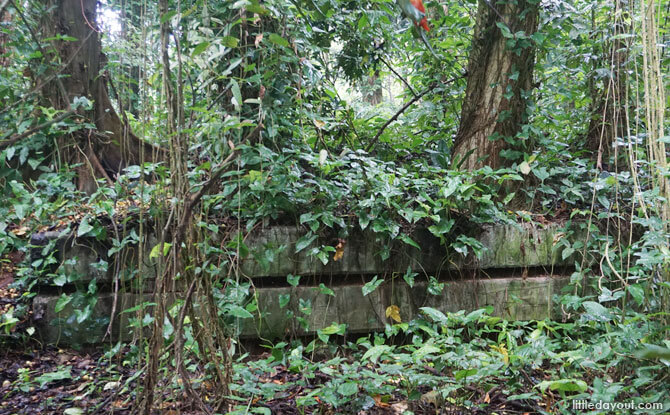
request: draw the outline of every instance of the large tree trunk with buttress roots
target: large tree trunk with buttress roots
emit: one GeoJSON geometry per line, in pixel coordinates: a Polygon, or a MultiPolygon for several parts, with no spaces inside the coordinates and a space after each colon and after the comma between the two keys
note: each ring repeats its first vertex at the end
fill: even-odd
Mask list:
{"type": "Polygon", "coordinates": [[[522,31],[528,37],[538,29],[538,6],[535,0],[500,1],[491,3],[487,0],[479,0],[473,40],[467,70],[467,84],[459,128],[454,141],[454,161],[464,169],[471,170],[485,166],[496,168],[503,164],[499,152],[507,147],[505,138],[514,138],[526,120],[527,100],[533,87],[534,47],[531,40],[505,37],[497,22],[507,26],[512,35],[522,31]]]}
{"type": "Polygon", "coordinates": [[[48,13],[42,22],[40,33],[43,39],[53,38],[59,35],[66,36],[65,40],[51,40],[54,54],[46,58],[65,66],[61,72],[60,83],[53,81],[43,89],[43,96],[54,108],[67,109],[76,97],[87,97],[93,104],[93,108],[84,114],[90,123],[95,124],[96,130],[80,130],[64,137],[59,145],[61,154],[69,164],[78,164],[77,171],[78,188],[90,194],[97,188],[96,178],[110,179],[128,165],[140,164],[147,161],[158,161],[164,157],[164,152],[155,146],[146,143],[133,134],[127,125],[121,121],[114,108],[108,95],[106,75],[103,71],[105,63],[105,57],[101,49],[100,33],[96,21],[97,0],[50,0],[47,5],[48,13]]]}

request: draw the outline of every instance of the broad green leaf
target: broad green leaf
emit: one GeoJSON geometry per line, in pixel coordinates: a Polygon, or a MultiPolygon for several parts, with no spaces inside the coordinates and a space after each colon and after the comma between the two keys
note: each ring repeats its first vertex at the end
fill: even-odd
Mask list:
{"type": "Polygon", "coordinates": [[[60,313],[70,302],[72,299],[72,295],[62,294],[61,295],[57,301],[54,310],[56,313],[60,313]]]}
{"type": "Polygon", "coordinates": [[[173,10],[167,12],[160,17],[160,23],[162,24],[166,22],[177,14],[177,11],[173,10]]]}
{"type": "Polygon", "coordinates": [[[308,232],[308,233],[301,237],[296,243],[295,251],[296,253],[301,251],[307,247],[311,244],[319,237],[311,232],[308,232]]]}
{"type": "Polygon", "coordinates": [[[192,57],[194,57],[202,53],[209,47],[210,43],[211,42],[202,42],[196,46],[191,54],[192,57]]]}
{"type": "Polygon", "coordinates": [[[288,276],[287,274],[287,281],[291,286],[296,287],[298,284],[301,276],[289,274],[288,276]]]}
{"type": "Polygon", "coordinates": [[[358,384],[355,382],[346,382],[342,384],[337,389],[339,393],[345,396],[350,396],[356,394],[358,391],[358,384]]]}
{"type": "Polygon", "coordinates": [[[519,170],[522,174],[527,175],[531,172],[531,168],[528,162],[524,161],[519,166],[519,170]]]}
{"type": "Polygon", "coordinates": [[[437,347],[432,344],[432,339],[425,343],[422,347],[413,352],[413,356],[418,359],[422,359],[426,356],[432,354],[436,354],[441,352],[440,348],[437,347]]]}
{"type": "Polygon", "coordinates": [[[231,79],[231,90],[233,94],[233,105],[238,112],[241,108],[243,102],[240,88],[238,83],[235,79],[231,79]]]}
{"type": "Polygon", "coordinates": [[[251,313],[242,307],[237,305],[231,305],[229,309],[230,314],[231,314],[236,317],[241,318],[252,318],[253,316],[251,313]]]}
{"type": "Polygon", "coordinates": [[[461,184],[460,180],[457,178],[450,178],[452,179],[448,179],[448,182],[446,186],[440,190],[440,196],[447,198],[453,194],[459,187],[461,184]]]}
{"type": "Polygon", "coordinates": [[[466,323],[479,321],[480,318],[487,314],[492,314],[494,310],[492,306],[487,306],[485,307],[471,312],[466,316],[463,319],[466,323]]]}
{"type": "Polygon", "coordinates": [[[363,295],[366,296],[374,291],[382,284],[384,280],[382,279],[378,279],[378,277],[374,275],[374,278],[363,286],[362,289],[363,295]]]}
{"type": "Polygon", "coordinates": [[[93,230],[94,228],[93,226],[89,224],[89,220],[87,216],[82,219],[82,220],[79,225],[77,232],[77,237],[81,237],[87,234],[93,230]]]}
{"type": "Polygon", "coordinates": [[[468,369],[466,370],[461,370],[454,372],[454,378],[457,380],[463,379],[474,376],[478,373],[478,369],[468,369]]]}
{"type": "Polygon", "coordinates": [[[53,280],[53,285],[61,287],[67,284],[68,280],[66,275],[61,273],[59,273],[53,280]]]}
{"type": "Polygon", "coordinates": [[[631,295],[638,305],[642,305],[644,301],[644,290],[640,284],[632,284],[627,287],[627,290],[631,295]]]}
{"type": "Polygon", "coordinates": [[[167,256],[172,245],[171,243],[163,243],[162,245],[159,243],[153,247],[148,258],[153,259],[157,258],[161,256],[167,256]]]}
{"type": "Polygon", "coordinates": [[[329,326],[320,330],[319,331],[324,334],[329,335],[335,334],[344,335],[346,331],[346,324],[340,324],[334,323],[329,326]]]}
{"type": "Polygon", "coordinates": [[[547,381],[543,381],[536,385],[543,393],[547,388],[554,391],[569,392],[584,392],[589,388],[585,381],[578,379],[558,379],[560,380],[547,381]]]}
{"type": "Polygon", "coordinates": [[[239,43],[239,39],[235,37],[231,36],[224,36],[221,41],[224,46],[231,48],[235,48],[237,47],[239,43]]]}
{"type": "Polygon", "coordinates": [[[386,352],[390,352],[393,348],[387,345],[378,345],[372,347],[363,355],[362,360],[369,359],[372,363],[376,363],[380,356],[386,352]]]}
{"type": "Polygon", "coordinates": [[[443,236],[450,231],[453,226],[455,222],[454,219],[441,218],[439,222],[435,225],[429,226],[428,230],[434,235],[438,237],[443,236]]]}
{"type": "Polygon", "coordinates": [[[592,301],[586,301],[582,304],[586,312],[584,316],[585,316],[587,320],[593,320],[603,322],[610,321],[613,317],[609,310],[600,304],[596,302],[592,301]]]}
{"type": "Polygon", "coordinates": [[[645,344],[641,349],[635,352],[635,356],[639,358],[646,359],[654,359],[658,358],[670,361],[670,348],[660,346],[651,344],[645,344]]]}
{"type": "Polygon", "coordinates": [[[275,33],[270,33],[268,37],[269,40],[273,43],[280,46],[287,47],[289,46],[289,42],[287,40],[275,33]]]}
{"type": "Polygon", "coordinates": [[[70,379],[72,378],[71,373],[71,366],[68,366],[60,370],[43,374],[33,379],[39,384],[40,388],[51,382],[61,380],[70,379]]]}
{"type": "Polygon", "coordinates": [[[246,6],[246,10],[251,13],[255,13],[261,15],[265,15],[269,13],[268,9],[256,3],[253,3],[246,6]]]}
{"type": "Polygon", "coordinates": [[[326,286],[325,285],[324,283],[320,283],[319,288],[319,292],[322,294],[333,296],[335,296],[335,295],[334,291],[326,286]]]}
{"type": "Polygon", "coordinates": [[[399,237],[399,239],[405,243],[414,247],[419,250],[421,249],[419,245],[413,240],[408,236],[405,234],[400,234],[399,237]]]}
{"type": "Polygon", "coordinates": [[[420,310],[426,314],[428,316],[434,321],[439,323],[445,325],[447,324],[448,320],[445,314],[438,310],[430,307],[421,307],[420,310]]]}

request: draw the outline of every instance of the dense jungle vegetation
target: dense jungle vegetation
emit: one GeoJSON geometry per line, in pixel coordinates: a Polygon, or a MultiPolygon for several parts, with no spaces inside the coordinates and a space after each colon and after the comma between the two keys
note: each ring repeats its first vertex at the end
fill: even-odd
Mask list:
{"type": "MultiPolygon", "coordinates": [[[[468,414],[666,413],[670,408],[670,196],[668,96],[670,52],[670,0],[425,0],[386,0],[0,0],[0,414],[468,414]],[[387,305],[385,329],[366,334],[350,334],[345,320],[312,331],[309,316],[318,311],[309,300],[282,294],[273,299],[297,326],[285,338],[259,339],[252,345],[240,338],[242,324],[264,316],[256,281],[241,270],[250,258],[266,268],[280,257],[300,253],[325,266],[341,259],[349,237],[362,231],[375,236],[381,260],[392,260],[398,248],[423,249],[414,232],[421,228],[438,240],[449,258],[480,258],[485,249],[476,237],[484,225],[549,227],[560,228],[552,244],[568,269],[569,283],[552,298],[552,319],[522,321],[503,318],[491,307],[447,313],[427,306],[412,320],[402,315],[402,304],[387,305]],[[71,235],[76,243],[100,242],[104,255],[82,265],[112,279],[84,278],[78,258],[62,259],[55,235],[71,235]],[[246,242],[254,231],[280,225],[298,226],[302,234],[294,245],[255,250],[246,242]],[[44,293],[58,297],[52,308],[67,348],[42,339],[33,300],[44,293]],[[76,341],[75,328],[104,332],[102,340],[76,341]],[[127,307],[117,298],[134,292],[139,303],[127,307]],[[118,325],[135,328],[132,336],[119,340],[118,325]],[[103,317],[96,313],[103,304],[113,304],[103,317]],[[156,274],[150,282],[146,262],[156,274]]],[[[429,296],[449,291],[451,280],[409,267],[366,278],[359,289],[369,297],[383,285],[424,283],[429,296]]],[[[276,286],[297,288],[305,278],[290,274],[273,280],[276,286]]],[[[336,292],[325,280],[312,288],[329,297],[336,292]]]]}

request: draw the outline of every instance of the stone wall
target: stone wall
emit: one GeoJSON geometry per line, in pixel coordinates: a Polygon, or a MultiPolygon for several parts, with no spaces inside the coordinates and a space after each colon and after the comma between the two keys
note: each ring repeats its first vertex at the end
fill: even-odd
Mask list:
{"type": "MultiPolygon", "coordinates": [[[[563,259],[556,241],[562,237],[559,224],[538,227],[524,224],[485,226],[477,239],[485,247],[480,258],[447,252],[437,239],[425,230],[416,231],[410,236],[422,247],[421,251],[404,243],[394,244],[390,256],[385,262],[380,254],[385,242],[372,232],[355,233],[347,238],[341,261],[329,260],[327,264],[309,254],[311,247],[323,245],[334,245],[332,238],[316,239],[310,247],[295,253],[295,244],[305,231],[298,227],[276,226],[255,231],[244,241],[252,253],[241,263],[241,272],[256,282],[259,310],[254,319],[238,320],[238,330],[242,337],[266,339],[308,334],[335,323],[346,323],[348,333],[363,333],[383,329],[388,322],[384,312],[389,305],[398,305],[402,321],[408,321],[417,316],[421,307],[432,307],[445,312],[470,311],[486,306],[493,306],[495,315],[514,320],[542,319],[552,317],[552,298],[570,280],[565,271],[575,262],[573,256],[563,259]],[[287,310],[298,314],[298,299],[311,300],[312,314],[306,317],[310,327],[304,331],[293,318],[287,318],[287,310]],[[363,295],[362,286],[374,276],[384,279],[384,284],[367,296],[363,295]],[[436,277],[444,286],[439,294],[428,294],[428,276],[436,277]],[[413,287],[408,286],[402,277],[408,267],[419,274],[413,287]],[[287,274],[302,275],[301,285],[294,287],[285,283],[287,274]],[[324,294],[318,287],[321,282],[330,288],[335,295],[324,294]],[[282,308],[279,303],[280,295],[290,296],[290,301],[282,308]],[[268,250],[274,255],[265,255],[268,250]]],[[[35,326],[46,343],[98,343],[103,337],[111,311],[114,295],[109,292],[100,293],[91,318],[78,324],[70,304],[56,314],[55,307],[61,295],[51,287],[34,299],[35,326]]],[[[58,238],[59,260],[77,259],[76,263],[67,266],[64,271],[81,275],[80,281],[97,280],[99,286],[111,286],[114,258],[108,257],[108,246],[98,241],[78,240],[71,236],[41,234],[34,237],[45,240],[58,238]],[[95,265],[101,260],[111,264],[106,271],[95,265]]],[[[118,296],[117,314],[144,301],[150,303],[152,282],[156,274],[155,265],[145,251],[145,261],[139,268],[144,284],[133,292],[121,292],[118,296]]],[[[130,338],[127,312],[116,319],[113,338],[130,338]]],[[[138,248],[121,253],[128,260],[136,260],[138,248]]],[[[156,244],[155,238],[150,237],[147,248],[156,244]]]]}

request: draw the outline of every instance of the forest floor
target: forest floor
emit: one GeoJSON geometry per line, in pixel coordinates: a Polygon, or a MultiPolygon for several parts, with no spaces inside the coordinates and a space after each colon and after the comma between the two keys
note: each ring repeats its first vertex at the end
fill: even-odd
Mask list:
{"type": "MultiPolygon", "coordinates": [[[[43,350],[35,348],[22,351],[3,351],[0,355],[0,415],[51,415],[62,414],[67,415],[130,414],[136,388],[123,388],[122,380],[130,379],[136,372],[135,366],[125,367],[111,363],[99,352],[78,351],[69,349],[47,348],[43,350]]],[[[423,399],[409,402],[399,394],[395,396],[373,397],[374,404],[365,410],[350,412],[343,408],[332,408],[325,404],[299,408],[295,399],[310,393],[310,387],[304,385],[304,374],[295,373],[282,366],[277,366],[267,377],[259,377],[258,381],[277,384],[286,383],[290,385],[280,397],[264,402],[254,402],[254,406],[267,408],[273,414],[343,414],[350,413],[375,415],[402,414],[409,409],[415,414],[457,414],[474,413],[453,407],[436,411],[435,404],[423,399]]],[[[160,398],[154,414],[169,415],[195,415],[203,412],[190,410],[187,405],[175,399],[173,390],[160,398]]],[[[479,400],[488,403],[486,410],[477,413],[534,413],[518,409],[513,401],[509,406],[503,396],[495,393],[481,393],[479,400]]],[[[429,388],[421,388],[426,390],[424,395],[430,396],[429,388]]]]}

